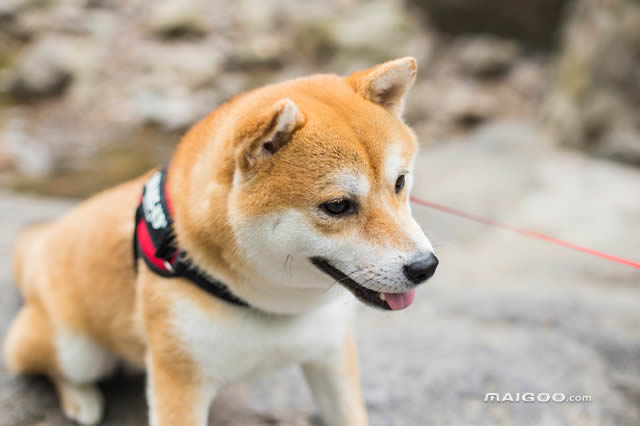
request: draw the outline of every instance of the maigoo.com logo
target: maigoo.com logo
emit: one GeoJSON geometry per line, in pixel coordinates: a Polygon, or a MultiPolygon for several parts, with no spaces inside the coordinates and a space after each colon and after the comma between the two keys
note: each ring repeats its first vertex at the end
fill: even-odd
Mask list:
{"type": "Polygon", "coordinates": [[[526,402],[530,402],[547,403],[551,402],[556,403],[578,403],[591,402],[593,398],[589,395],[567,395],[561,392],[549,393],[544,392],[538,393],[524,392],[526,393],[513,393],[508,392],[504,393],[485,393],[484,403],[496,403],[509,402],[513,403],[526,402]]]}

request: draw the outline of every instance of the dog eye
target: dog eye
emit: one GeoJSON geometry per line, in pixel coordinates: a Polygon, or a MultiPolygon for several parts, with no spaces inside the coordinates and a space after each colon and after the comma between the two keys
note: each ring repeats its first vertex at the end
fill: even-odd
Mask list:
{"type": "Polygon", "coordinates": [[[324,203],[320,205],[321,209],[328,214],[332,216],[341,216],[355,212],[355,207],[353,202],[347,199],[336,199],[324,203]]]}
{"type": "Polygon", "coordinates": [[[396,193],[398,193],[404,188],[405,182],[405,175],[400,175],[397,179],[395,185],[395,189],[396,193]]]}

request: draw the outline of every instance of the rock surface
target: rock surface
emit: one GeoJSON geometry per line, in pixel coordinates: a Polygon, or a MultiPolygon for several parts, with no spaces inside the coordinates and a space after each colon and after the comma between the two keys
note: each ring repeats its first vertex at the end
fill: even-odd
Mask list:
{"type": "MultiPolygon", "coordinates": [[[[638,60],[640,49],[640,5],[637,0],[533,0],[525,2],[506,0],[308,0],[302,8],[294,1],[157,0],[152,6],[146,0],[69,0],[63,1],[5,0],[0,5],[0,186],[49,194],[82,196],[118,180],[94,173],[113,152],[133,158],[153,145],[155,160],[162,161],[185,129],[223,102],[244,91],[269,83],[320,72],[346,73],[397,57],[413,54],[419,61],[418,79],[408,101],[407,118],[424,143],[451,139],[493,120],[543,118],[558,144],[635,165],[640,164],[640,77],[638,60]],[[102,182],[102,184],[61,190],[60,182],[102,182]]],[[[138,167],[120,167],[114,175],[123,179],[140,173],[138,167]]]]}
{"type": "MultiPolygon", "coordinates": [[[[13,173],[2,186],[40,188],[39,192],[60,193],[50,180],[61,174],[87,176],[86,163],[99,164],[110,150],[127,151],[131,157],[137,156],[141,145],[172,146],[181,132],[224,101],[248,89],[282,80],[322,72],[347,73],[405,55],[414,55],[420,63],[419,79],[409,101],[409,119],[425,142],[450,134],[461,134],[491,119],[529,115],[545,84],[523,84],[514,77],[526,68],[535,81],[545,82],[540,65],[547,61],[521,55],[518,45],[495,36],[449,40],[435,33],[404,0],[349,1],[345,0],[313,0],[300,7],[298,2],[287,0],[272,2],[245,0],[230,2],[201,0],[167,1],[122,0],[45,2],[26,0],[14,0],[0,7],[0,150],[9,154],[13,173]],[[150,141],[136,136],[142,133],[153,133],[150,141]]],[[[87,191],[81,188],[76,195],[84,195],[87,191]]],[[[103,178],[94,174],[93,182],[103,178]]],[[[134,168],[129,175],[140,172],[134,168]]]]}
{"type": "Polygon", "coordinates": [[[615,159],[640,166],[640,71],[640,3],[635,0],[610,0],[603,8],[603,2],[595,0],[582,0],[574,4],[566,27],[554,86],[546,103],[545,114],[556,134],[559,142],[567,146],[579,148],[596,155],[615,159]]]}
{"type": "MultiPolygon", "coordinates": [[[[364,393],[373,426],[461,425],[530,425],[633,426],[640,423],[640,271],[552,245],[463,220],[415,205],[413,212],[434,244],[442,264],[434,280],[418,291],[416,303],[407,310],[391,314],[362,308],[357,322],[364,393]],[[569,395],[590,395],[590,403],[484,403],[486,392],[563,392],[569,395]]],[[[425,148],[417,161],[414,195],[632,259],[640,253],[640,205],[636,196],[640,171],[551,147],[547,136],[529,124],[506,122],[481,128],[469,138],[425,148]]],[[[211,425],[310,425],[314,409],[297,369],[289,369],[252,381],[241,382],[224,390],[214,404],[211,425]]],[[[56,216],[68,209],[71,203],[0,193],[0,337],[21,303],[9,275],[9,250],[14,233],[28,221],[56,216]]],[[[50,385],[39,379],[10,378],[0,366],[0,425],[69,425],[61,417],[50,385]]],[[[142,379],[116,379],[104,384],[109,408],[105,425],[138,425],[146,422],[142,379]]]]}
{"type": "Polygon", "coordinates": [[[532,0],[525,2],[516,2],[509,0],[486,0],[481,2],[473,0],[412,0],[413,4],[427,12],[431,24],[446,33],[457,34],[484,33],[520,40],[526,44],[539,48],[548,48],[553,46],[556,41],[560,29],[565,8],[570,0],[532,0]]]}

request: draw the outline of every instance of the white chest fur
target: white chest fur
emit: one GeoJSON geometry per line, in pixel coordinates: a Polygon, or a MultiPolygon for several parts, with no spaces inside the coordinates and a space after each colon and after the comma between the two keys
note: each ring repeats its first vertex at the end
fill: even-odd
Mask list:
{"type": "Polygon", "coordinates": [[[327,304],[305,313],[294,315],[271,315],[247,309],[234,309],[230,315],[221,315],[217,312],[208,312],[192,300],[186,299],[176,300],[171,311],[175,330],[182,342],[185,349],[198,364],[203,375],[219,384],[247,375],[307,360],[320,359],[342,344],[346,333],[350,328],[357,301],[349,293],[344,295],[327,304]]]}

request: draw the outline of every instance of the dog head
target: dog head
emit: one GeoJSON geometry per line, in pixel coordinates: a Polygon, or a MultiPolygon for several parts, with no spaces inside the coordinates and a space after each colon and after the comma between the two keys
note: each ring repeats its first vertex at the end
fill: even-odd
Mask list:
{"type": "Polygon", "coordinates": [[[416,75],[416,61],[412,58],[402,58],[355,73],[346,78],[330,75],[314,76],[260,89],[237,101],[240,105],[236,111],[240,117],[234,131],[234,174],[229,206],[229,215],[238,245],[261,275],[270,279],[282,281],[282,285],[299,287],[341,284],[363,302],[384,309],[403,309],[412,303],[415,287],[431,277],[439,264],[429,241],[411,214],[409,194],[413,181],[412,169],[417,147],[416,136],[401,120],[404,98],[416,75]],[[300,273],[315,267],[331,279],[320,281],[300,273]],[[296,268],[286,264],[289,260],[296,263],[296,268]]]}
{"type": "Polygon", "coordinates": [[[364,303],[385,309],[403,309],[412,303],[415,287],[432,276],[438,264],[430,243],[411,214],[409,194],[413,181],[412,169],[417,147],[415,135],[401,120],[404,99],[417,74],[414,58],[401,58],[348,76],[318,75],[264,87],[241,95],[216,110],[187,133],[172,161],[170,175],[177,241],[190,255],[193,262],[230,283],[234,291],[254,305],[273,312],[291,312],[317,303],[330,288],[346,288],[364,303]]]}

